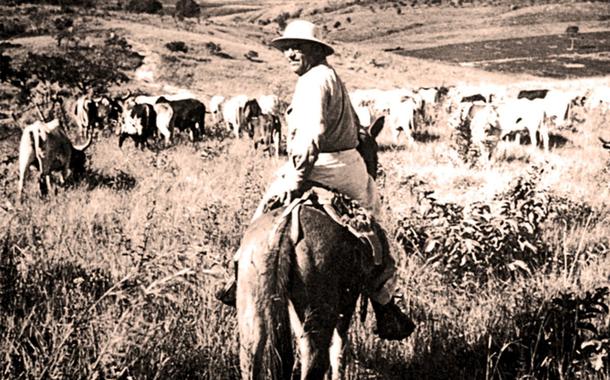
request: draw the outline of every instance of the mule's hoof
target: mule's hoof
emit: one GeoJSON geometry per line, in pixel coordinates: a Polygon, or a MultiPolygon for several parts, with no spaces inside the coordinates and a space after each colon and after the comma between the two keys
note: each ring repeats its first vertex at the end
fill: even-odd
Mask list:
{"type": "Polygon", "coordinates": [[[232,281],[224,286],[222,289],[218,290],[215,294],[215,298],[223,303],[228,306],[235,307],[236,305],[236,281],[232,281]]]}
{"type": "Polygon", "coordinates": [[[394,303],[392,302],[388,304],[377,308],[376,313],[377,327],[375,332],[380,338],[388,340],[401,340],[405,339],[411,335],[415,328],[415,325],[411,319],[401,311],[399,307],[394,303]]]}

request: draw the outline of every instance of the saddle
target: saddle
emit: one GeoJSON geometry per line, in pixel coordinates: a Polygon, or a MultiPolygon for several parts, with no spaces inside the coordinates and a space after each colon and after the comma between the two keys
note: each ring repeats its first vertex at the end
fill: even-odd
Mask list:
{"type": "MultiPolygon", "coordinates": [[[[374,218],[369,211],[360,206],[358,202],[341,193],[318,186],[313,186],[302,193],[301,197],[295,199],[286,207],[269,235],[270,239],[274,239],[278,236],[277,232],[290,217],[291,222],[290,239],[296,243],[301,239],[301,228],[299,218],[300,208],[304,205],[309,205],[323,211],[337,223],[346,228],[355,236],[371,248],[371,255],[375,265],[381,265],[383,261],[383,246],[376,231],[374,218]]],[[[284,206],[277,197],[272,197],[263,208],[265,213],[284,206]]],[[[269,246],[275,246],[274,242],[270,241],[269,246]]]]}

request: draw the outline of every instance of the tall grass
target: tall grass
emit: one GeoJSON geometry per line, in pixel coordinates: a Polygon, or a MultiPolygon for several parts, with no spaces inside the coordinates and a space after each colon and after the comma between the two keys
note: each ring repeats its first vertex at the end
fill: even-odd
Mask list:
{"type": "MultiPolygon", "coordinates": [[[[225,140],[219,135],[194,144],[183,141],[158,152],[136,150],[129,142],[120,151],[113,138],[100,138],[91,148],[89,173],[84,180],[41,200],[34,177],[26,182],[26,203],[16,204],[17,161],[2,163],[1,193],[7,195],[0,216],[0,378],[38,378],[238,379],[238,345],[234,311],[217,303],[212,294],[232,273],[232,257],[266,184],[281,163],[253,151],[247,141],[225,140]]],[[[548,249],[548,260],[508,277],[493,277],[470,288],[456,286],[430,261],[392,245],[398,264],[397,289],[409,314],[418,323],[415,333],[405,342],[382,342],[373,333],[373,318],[353,319],[348,378],[403,379],[608,378],[608,298],[601,288],[608,286],[609,213],[601,181],[607,173],[607,153],[589,145],[598,131],[595,123],[570,137],[574,146],[553,150],[547,157],[532,149],[524,151],[544,169],[538,183],[549,201],[549,213],[538,236],[548,249]]],[[[464,207],[476,202],[491,202],[496,194],[506,190],[513,179],[527,171],[528,163],[498,155],[489,169],[472,169],[453,160],[449,142],[444,136],[439,141],[395,147],[385,144],[380,159],[385,173],[380,183],[384,207],[383,225],[393,237],[401,219],[420,207],[413,183],[428,183],[440,202],[454,202],[464,207]]]]}

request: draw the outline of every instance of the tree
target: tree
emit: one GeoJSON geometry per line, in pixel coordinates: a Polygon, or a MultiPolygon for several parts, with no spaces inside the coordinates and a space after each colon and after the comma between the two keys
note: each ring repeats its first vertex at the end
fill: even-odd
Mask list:
{"type": "Polygon", "coordinates": [[[144,13],[155,14],[160,12],[163,7],[161,3],[157,0],[130,0],[126,7],[126,10],[137,13],[144,13]]]}
{"type": "Polygon", "coordinates": [[[85,47],[65,47],[58,52],[48,53],[38,53],[28,52],[26,56],[15,59],[0,51],[0,81],[16,88],[19,92],[16,103],[23,105],[33,103],[37,105],[51,101],[55,101],[59,95],[65,95],[71,92],[85,93],[91,90],[97,93],[105,93],[110,85],[128,82],[129,78],[124,72],[136,68],[141,64],[143,57],[132,51],[126,40],[115,35],[111,35],[101,46],[85,47]]]}
{"type": "Polygon", "coordinates": [[[201,14],[201,9],[199,4],[194,0],[177,0],[175,7],[175,16],[180,19],[189,18],[198,18],[201,14]]]}

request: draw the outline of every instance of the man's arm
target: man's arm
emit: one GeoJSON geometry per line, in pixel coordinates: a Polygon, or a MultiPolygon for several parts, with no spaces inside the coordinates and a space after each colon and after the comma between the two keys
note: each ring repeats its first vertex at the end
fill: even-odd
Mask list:
{"type": "Polygon", "coordinates": [[[326,128],[326,118],[328,98],[331,94],[327,81],[322,78],[316,77],[310,78],[306,77],[299,79],[293,98],[292,111],[288,119],[290,126],[295,132],[288,158],[294,167],[293,178],[289,178],[290,184],[294,190],[299,189],[312,170],[320,152],[320,140],[326,128]]]}

